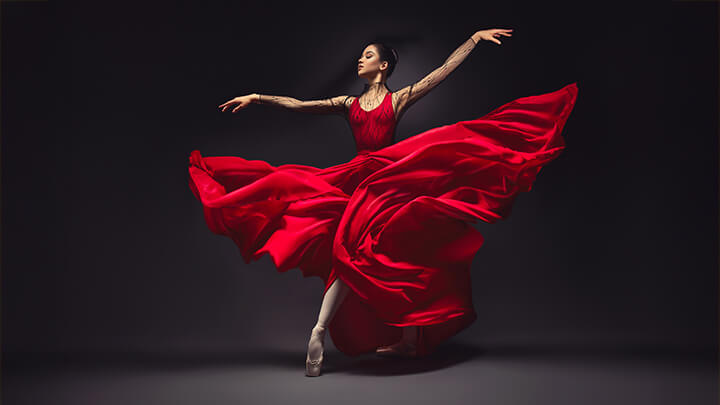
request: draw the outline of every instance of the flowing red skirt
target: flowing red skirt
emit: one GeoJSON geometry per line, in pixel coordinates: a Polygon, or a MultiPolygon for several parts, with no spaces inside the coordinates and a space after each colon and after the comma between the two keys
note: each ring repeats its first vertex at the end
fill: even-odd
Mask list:
{"type": "Polygon", "coordinates": [[[443,341],[463,330],[477,318],[472,303],[470,265],[484,238],[470,225],[479,219],[488,223],[507,218],[518,193],[529,191],[540,169],[559,155],[565,146],[561,132],[577,98],[578,87],[574,82],[554,92],[516,99],[479,118],[434,128],[377,151],[359,154],[348,162],[323,169],[307,165],[288,164],[275,167],[263,161],[230,156],[204,157],[196,149],[190,154],[189,187],[202,204],[206,221],[211,231],[234,240],[246,264],[268,253],[280,273],[298,267],[305,277],[319,276],[325,284],[325,292],[337,277],[352,288],[328,327],[334,346],[349,356],[372,352],[379,346],[399,341],[403,326],[418,325],[418,356],[428,355],[443,341]]]}

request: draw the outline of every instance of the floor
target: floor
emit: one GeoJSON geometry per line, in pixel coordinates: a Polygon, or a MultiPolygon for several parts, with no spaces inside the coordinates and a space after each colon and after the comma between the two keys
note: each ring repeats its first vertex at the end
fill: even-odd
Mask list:
{"type": "Polygon", "coordinates": [[[453,342],[443,346],[430,356],[422,359],[390,359],[367,355],[351,358],[333,349],[326,351],[322,376],[307,378],[304,374],[305,353],[277,350],[220,356],[189,357],[137,356],[96,356],[92,358],[12,359],[4,362],[2,370],[2,401],[3,405],[46,404],[60,405],[171,404],[365,404],[369,403],[456,404],[550,404],[554,405],[631,404],[635,405],[692,404],[718,404],[718,385],[717,360],[713,354],[655,349],[597,349],[562,347],[551,348],[508,347],[483,348],[460,342],[453,342]]]}

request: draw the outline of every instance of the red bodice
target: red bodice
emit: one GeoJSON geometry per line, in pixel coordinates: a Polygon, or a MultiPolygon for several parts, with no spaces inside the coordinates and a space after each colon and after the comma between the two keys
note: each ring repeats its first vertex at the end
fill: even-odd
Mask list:
{"type": "Polygon", "coordinates": [[[357,154],[367,153],[381,149],[394,143],[396,122],[392,104],[392,93],[388,91],[380,105],[372,110],[366,111],[361,108],[357,97],[352,103],[349,109],[348,118],[352,131],[356,146],[357,154]]]}

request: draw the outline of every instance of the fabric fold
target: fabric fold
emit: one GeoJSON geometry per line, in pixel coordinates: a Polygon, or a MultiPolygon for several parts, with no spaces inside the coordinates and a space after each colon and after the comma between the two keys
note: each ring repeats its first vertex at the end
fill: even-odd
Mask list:
{"type": "MultiPolygon", "coordinates": [[[[336,278],[340,278],[352,289],[330,324],[330,334],[337,348],[349,355],[363,354],[399,340],[402,326],[419,325],[418,355],[429,354],[443,341],[469,326],[476,318],[472,302],[470,267],[474,256],[483,243],[483,236],[470,225],[478,220],[490,223],[509,217],[517,194],[530,191],[540,170],[560,155],[566,146],[561,133],[576,102],[578,89],[575,82],[554,92],[515,99],[481,117],[431,129],[375,151],[365,151],[348,162],[323,169],[300,165],[271,166],[267,163],[234,157],[202,157],[197,150],[190,155],[190,188],[202,203],[209,229],[233,239],[247,263],[268,252],[280,272],[298,267],[305,277],[319,276],[325,284],[325,292],[336,278]]],[[[377,113],[384,113],[393,105],[386,101],[377,113]]]]}

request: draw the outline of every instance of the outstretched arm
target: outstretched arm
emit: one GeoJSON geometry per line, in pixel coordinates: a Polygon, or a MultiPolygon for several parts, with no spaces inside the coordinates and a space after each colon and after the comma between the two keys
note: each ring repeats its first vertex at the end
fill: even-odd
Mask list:
{"type": "Polygon", "coordinates": [[[298,112],[325,114],[344,114],[346,111],[346,105],[347,99],[351,96],[338,96],[326,99],[302,101],[292,97],[269,95],[255,93],[244,96],[237,97],[219,106],[224,111],[236,104],[232,111],[234,113],[252,103],[278,107],[298,112]]]}
{"type": "Polygon", "coordinates": [[[290,97],[259,94],[255,94],[256,98],[254,103],[264,105],[268,105],[280,107],[292,110],[298,112],[326,114],[343,114],[346,110],[346,101],[349,96],[340,96],[324,99],[303,101],[290,97]]]}
{"type": "Polygon", "coordinates": [[[463,62],[481,39],[491,40],[499,44],[501,43],[494,37],[500,34],[510,36],[508,29],[490,29],[476,32],[464,42],[447,58],[443,64],[415,83],[400,89],[397,93],[396,107],[399,112],[398,116],[405,110],[428,93],[440,83],[463,62]]]}

